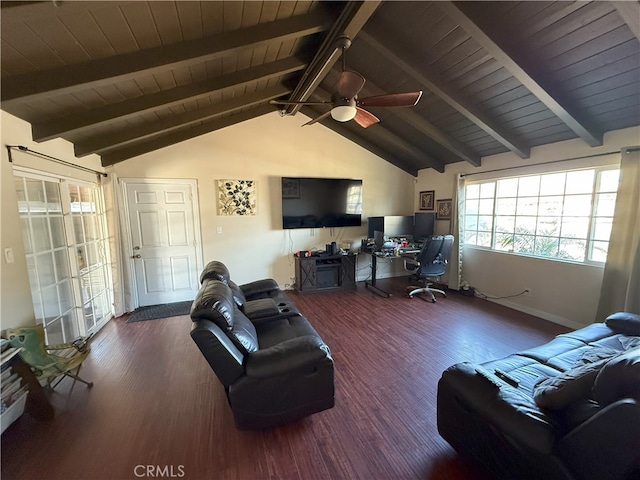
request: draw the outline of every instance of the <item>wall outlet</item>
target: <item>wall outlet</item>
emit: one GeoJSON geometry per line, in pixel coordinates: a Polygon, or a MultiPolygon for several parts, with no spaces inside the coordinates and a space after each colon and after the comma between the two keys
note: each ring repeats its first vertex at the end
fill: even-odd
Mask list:
{"type": "Polygon", "coordinates": [[[524,293],[525,296],[530,296],[531,294],[531,289],[529,288],[525,288],[523,293],[524,293]]]}

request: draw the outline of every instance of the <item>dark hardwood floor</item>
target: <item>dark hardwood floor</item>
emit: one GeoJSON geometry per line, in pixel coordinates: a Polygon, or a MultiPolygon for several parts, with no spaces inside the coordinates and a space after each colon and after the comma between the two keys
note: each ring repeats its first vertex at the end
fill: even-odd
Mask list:
{"type": "Polygon", "coordinates": [[[360,285],[356,292],[340,292],[301,296],[289,294],[331,348],[335,363],[336,407],[294,424],[266,431],[246,432],[236,430],[222,387],[189,336],[191,320],[186,316],[127,324],[123,317],[112,321],[92,340],[92,351],[83,368],[83,376],[96,383],[92,390],[78,383],[70,396],[63,389],[51,396],[57,412],[53,421],[42,423],[25,414],[2,435],[2,480],[43,479],[130,479],[155,477],[195,479],[337,479],[488,479],[479,466],[464,461],[438,434],[436,424],[436,385],[443,370],[456,362],[489,360],[548,341],[566,328],[480,299],[464,297],[455,292],[434,304],[404,295],[405,278],[382,281],[396,292],[392,298],[381,298],[360,285]]]}

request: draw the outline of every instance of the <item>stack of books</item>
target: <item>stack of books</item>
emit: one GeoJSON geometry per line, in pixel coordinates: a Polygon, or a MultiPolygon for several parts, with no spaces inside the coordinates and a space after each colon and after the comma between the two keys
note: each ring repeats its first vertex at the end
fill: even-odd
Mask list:
{"type": "Polygon", "coordinates": [[[0,415],[1,433],[23,413],[27,394],[27,386],[22,384],[22,377],[13,371],[10,361],[13,357],[19,353],[20,349],[11,346],[4,340],[0,346],[1,351],[0,356],[0,415]]]}

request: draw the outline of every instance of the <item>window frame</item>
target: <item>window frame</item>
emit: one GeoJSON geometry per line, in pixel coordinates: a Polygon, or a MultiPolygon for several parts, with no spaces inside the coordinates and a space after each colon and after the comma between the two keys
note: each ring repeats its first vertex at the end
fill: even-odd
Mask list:
{"type": "MultiPolygon", "coordinates": [[[[620,171],[619,164],[606,164],[578,168],[566,168],[555,170],[501,176],[493,178],[489,177],[466,181],[464,189],[464,206],[461,210],[461,224],[465,236],[461,240],[461,247],[531,258],[603,267],[606,261],[606,252],[603,260],[593,260],[594,245],[605,240],[596,238],[596,220],[609,218],[613,221],[614,211],[607,215],[597,215],[597,201],[604,195],[615,194],[612,201],[614,210],[619,180],[615,191],[601,191],[603,173],[609,171],[620,171]],[[552,256],[506,249],[496,248],[500,233],[497,225],[500,218],[510,215],[498,215],[498,182],[511,179],[516,180],[519,188],[520,179],[530,177],[542,177],[547,175],[565,175],[562,194],[543,194],[538,186],[536,195],[520,195],[517,189],[514,197],[501,197],[514,199],[516,206],[519,199],[535,198],[536,215],[518,215],[517,205],[512,216],[515,223],[520,218],[531,217],[535,226],[532,234],[522,236],[531,236],[534,242],[534,249],[538,238],[556,239],[558,245],[556,255],[552,256]],[[563,226],[563,220],[580,219],[588,219],[585,238],[562,235],[562,227],[557,235],[540,235],[538,231],[541,218],[551,218],[551,216],[541,215],[540,209],[541,199],[541,198],[562,197],[562,208],[558,219],[563,226]],[[568,193],[566,175],[593,170],[592,184],[589,193],[568,193]],[[478,195],[470,200],[478,200],[478,210],[475,214],[476,224],[475,229],[470,231],[475,233],[476,243],[466,243],[468,219],[474,215],[467,213],[469,199],[467,198],[468,188],[475,185],[479,187],[478,195]],[[579,195],[589,195],[590,202],[589,215],[569,215],[564,212],[564,207],[567,203],[567,199],[579,195]],[[582,260],[557,256],[561,253],[560,246],[562,240],[584,241],[584,256],[582,260]],[[491,218],[490,229],[479,229],[480,217],[491,218]],[[493,184],[491,197],[482,195],[481,190],[483,185],[493,184]],[[478,234],[489,235],[488,245],[479,245],[478,243],[478,234]],[[491,200],[491,213],[484,213],[480,205],[481,200],[485,200],[485,207],[491,200]]],[[[513,230],[503,234],[514,238],[517,234],[517,224],[514,223],[513,230]]],[[[606,242],[608,247],[610,240],[610,230],[606,242]]]]}

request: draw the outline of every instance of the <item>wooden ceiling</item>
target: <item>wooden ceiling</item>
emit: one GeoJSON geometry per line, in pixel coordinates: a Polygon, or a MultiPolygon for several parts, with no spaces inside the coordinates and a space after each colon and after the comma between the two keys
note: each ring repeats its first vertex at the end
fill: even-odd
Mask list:
{"type": "MultiPolygon", "coordinates": [[[[61,137],[73,142],[77,156],[99,153],[105,166],[277,110],[270,99],[330,101],[342,68],[336,39],[344,33],[354,40],[346,53],[347,68],[359,72],[368,80],[359,96],[422,90],[424,94],[417,106],[409,108],[368,108],[382,121],[364,130],[353,121],[341,123],[330,118],[303,128],[329,128],[415,176],[424,167],[443,171],[446,164],[463,161],[478,166],[483,156],[511,151],[526,160],[532,147],[578,137],[591,146],[601,145],[604,132],[640,125],[640,6],[639,2],[451,2],[199,1],[105,1],[1,2],[1,109],[31,123],[35,142],[61,137]]],[[[313,118],[327,111],[326,106],[281,109],[281,114],[294,114],[299,110],[313,118]]]]}

